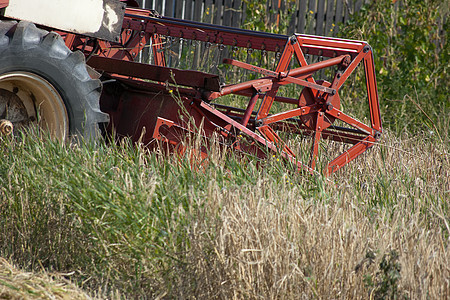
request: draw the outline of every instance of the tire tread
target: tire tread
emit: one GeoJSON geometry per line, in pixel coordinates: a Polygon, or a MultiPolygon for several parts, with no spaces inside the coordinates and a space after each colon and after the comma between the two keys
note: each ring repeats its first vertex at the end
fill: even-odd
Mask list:
{"type": "Polygon", "coordinates": [[[32,23],[24,21],[19,22],[11,21],[0,21],[0,74],[9,71],[31,70],[45,78],[55,86],[63,97],[69,116],[69,135],[81,135],[87,139],[94,139],[100,136],[98,124],[109,121],[109,116],[100,111],[99,102],[102,86],[100,80],[91,78],[87,72],[84,54],[78,51],[73,52],[67,48],[61,36],[54,32],[48,32],[38,28],[32,23]],[[32,64],[38,64],[42,63],[42,70],[37,66],[28,66],[32,64]]]}

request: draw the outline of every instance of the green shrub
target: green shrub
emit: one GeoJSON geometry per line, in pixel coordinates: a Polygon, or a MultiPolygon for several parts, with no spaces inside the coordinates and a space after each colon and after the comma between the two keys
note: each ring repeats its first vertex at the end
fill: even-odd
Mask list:
{"type": "MultiPolygon", "coordinates": [[[[450,78],[448,73],[449,49],[447,33],[448,29],[448,5],[444,1],[432,0],[423,0],[401,1],[382,0],[372,1],[359,12],[353,16],[340,32],[340,37],[367,40],[373,48],[381,106],[385,126],[397,132],[408,131],[416,132],[421,130],[434,131],[438,130],[448,137],[449,113],[449,103],[448,99],[450,78]]],[[[364,81],[361,77],[355,93],[362,94],[364,81]]]]}

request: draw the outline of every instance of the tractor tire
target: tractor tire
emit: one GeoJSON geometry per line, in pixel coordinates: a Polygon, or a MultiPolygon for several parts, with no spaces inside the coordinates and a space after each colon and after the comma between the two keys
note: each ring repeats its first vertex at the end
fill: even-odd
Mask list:
{"type": "Polygon", "coordinates": [[[99,106],[99,101],[102,85],[100,81],[90,77],[86,68],[84,55],[80,52],[73,52],[67,48],[61,36],[56,33],[39,29],[33,24],[28,22],[0,21],[0,119],[5,120],[12,123],[15,131],[22,127],[26,127],[36,124],[41,128],[49,131],[51,136],[65,141],[68,137],[82,137],[88,140],[95,139],[100,136],[99,123],[109,122],[109,116],[101,112],[99,106]]]}

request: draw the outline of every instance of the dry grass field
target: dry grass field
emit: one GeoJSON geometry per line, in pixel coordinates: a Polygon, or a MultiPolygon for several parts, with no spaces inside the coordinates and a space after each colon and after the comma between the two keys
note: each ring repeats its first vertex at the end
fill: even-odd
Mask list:
{"type": "MultiPolygon", "coordinates": [[[[276,158],[258,165],[250,158],[238,158],[217,150],[206,164],[193,168],[191,160],[165,156],[128,145],[108,146],[103,144],[68,147],[31,134],[20,139],[3,139],[0,154],[0,255],[10,263],[16,264],[28,271],[45,269],[50,274],[65,273],[64,280],[70,280],[94,297],[160,298],[281,299],[444,299],[450,297],[450,206],[450,166],[448,137],[405,136],[399,138],[387,132],[380,144],[329,178],[297,174],[276,158]]],[[[5,282],[4,262],[0,291],[12,285],[21,293],[23,284],[15,280],[5,282]]]]}

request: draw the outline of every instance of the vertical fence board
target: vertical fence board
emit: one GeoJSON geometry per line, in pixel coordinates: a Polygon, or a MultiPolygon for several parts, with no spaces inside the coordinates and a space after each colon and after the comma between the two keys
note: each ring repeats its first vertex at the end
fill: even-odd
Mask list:
{"type": "Polygon", "coordinates": [[[204,13],[203,8],[202,10],[203,0],[196,0],[194,5],[193,12],[193,20],[196,21],[202,21],[202,20],[204,13]]]}
{"type": "Polygon", "coordinates": [[[343,18],[343,1],[341,0],[336,0],[336,11],[335,26],[336,24],[335,31],[335,35],[339,30],[339,24],[344,21],[343,18]]]}
{"type": "Polygon", "coordinates": [[[289,26],[288,24],[287,32],[288,34],[293,33],[297,31],[297,27],[299,16],[299,1],[301,0],[295,0],[295,8],[290,14],[288,17],[290,18],[289,21],[289,26]]]}
{"type": "Polygon", "coordinates": [[[355,4],[354,11],[355,12],[360,10],[364,2],[363,0],[356,0],[355,4]]]}
{"type": "Polygon", "coordinates": [[[192,0],[186,0],[185,3],[185,11],[184,18],[187,20],[192,20],[193,2],[192,0]]]}
{"type": "Polygon", "coordinates": [[[242,0],[234,0],[233,3],[232,20],[232,24],[230,24],[234,27],[240,27],[242,23],[242,0]]]}
{"type": "Polygon", "coordinates": [[[268,19],[269,23],[269,25],[272,21],[273,17],[271,13],[270,12],[272,4],[272,0],[267,0],[266,5],[266,11],[269,17],[268,19]]]}
{"type": "Polygon", "coordinates": [[[170,17],[175,17],[175,10],[174,12],[175,4],[175,0],[166,0],[166,5],[164,11],[164,15],[170,17]]]}
{"type": "Polygon", "coordinates": [[[163,15],[163,10],[162,1],[156,1],[155,10],[159,13],[163,15]]]}
{"type": "Polygon", "coordinates": [[[300,0],[299,6],[298,21],[297,31],[296,32],[300,33],[304,33],[305,31],[306,22],[307,12],[308,14],[307,5],[307,0],[300,0]]]}
{"type": "Polygon", "coordinates": [[[351,8],[347,0],[346,2],[345,0],[344,5],[344,24],[349,19],[350,13],[351,8]]]}
{"type": "Polygon", "coordinates": [[[333,36],[334,34],[334,28],[335,26],[334,22],[335,14],[334,16],[335,9],[334,11],[335,0],[327,0],[326,20],[325,23],[325,30],[324,35],[327,36],[333,36]]]}
{"type": "Polygon", "coordinates": [[[214,20],[214,24],[218,25],[222,25],[222,21],[223,7],[223,0],[215,0],[215,7],[214,20]]]}
{"type": "MultiPolygon", "coordinates": [[[[278,26],[281,26],[282,22],[281,24],[282,21],[285,22],[281,19],[283,18],[288,18],[287,11],[285,3],[287,3],[283,0],[279,0],[278,5],[278,26]]],[[[285,32],[278,32],[281,33],[287,33],[285,32]]],[[[282,25],[285,26],[285,24],[282,25]]]]}
{"type": "Polygon", "coordinates": [[[214,9],[213,4],[213,0],[205,0],[204,7],[204,21],[207,23],[212,23],[213,21],[213,13],[214,9]]]}
{"type": "Polygon", "coordinates": [[[316,35],[322,36],[323,35],[324,27],[324,25],[323,27],[325,21],[324,17],[325,11],[325,0],[318,0],[317,12],[316,25],[316,35]]]}
{"type": "Polygon", "coordinates": [[[154,1],[152,0],[138,0],[139,7],[145,8],[152,9],[152,6],[154,1]]]}
{"type": "Polygon", "coordinates": [[[225,26],[229,26],[231,25],[232,13],[232,0],[224,0],[223,13],[223,20],[222,24],[225,26]]]}
{"type": "Polygon", "coordinates": [[[315,27],[316,23],[317,14],[315,13],[316,11],[316,0],[309,0],[308,11],[308,17],[307,19],[309,24],[306,25],[308,25],[306,31],[306,33],[310,34],[314,34],[315,27]]]}
{"type": "Polygon", "coordinates": [[[244,1],[243,0],[242,7],[242,14],[241,18],[242,22],[241,20],[242,24],[241,22],[242,25],[245,24],[247,16],[247,3],[244,1]]]}
{"type": "Polygon", "coordinates": [[[184,1],[182,0],[177,0],[175,4],[175,18],[182,18],[183,16],[184,1]]]}

